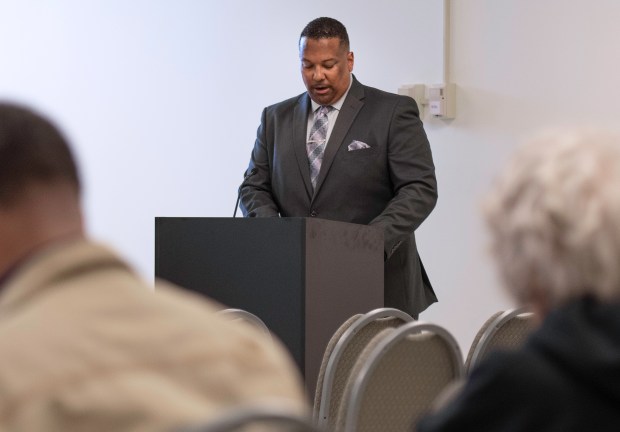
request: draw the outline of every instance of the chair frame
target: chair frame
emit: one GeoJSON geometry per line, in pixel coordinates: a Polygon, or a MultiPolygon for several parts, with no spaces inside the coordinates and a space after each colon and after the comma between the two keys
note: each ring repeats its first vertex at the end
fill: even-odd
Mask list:
{"type": "Polygon", "coordinates": [[[407,336],[424,332],[431,332],[442,338],[447,344],[452,354],[452,362],[455,372],[455,379],[461,379],[465,374],[462,353],[457,341],[451,333],[442,327],[433,323],[418,321],[414,321],[397,328],[391,333],[378,342],[368,357],[354,381],[351,393],[352,396],[348,403],[344,428],[344,432],[355,432],[357,428],[357,421],[362,400],[366,388],[373,372],[383,357],[384,353],[397,343],[407,336]]]}
{"type": "Polygon", "coordinates": [[[313,405],[313,419],[318,425],[318,418],[320,409],[322,403],[329,402],[322,399],[323,393],[323,388],[325,381],[325,369],[336,345],[346,330],[365,314],[358,313],[351,316],[345,322],[341,324],[331,337],[324,352],[316,387],[313,405]]]}
{"type": "Polygon", "coordinates": [[[335,346],[329,358],[324,374],[320,406],[318,416],[318,425],[325,428],[329,424],[330,412],[330,401],[335,374],[339,360],[345,350],[349,344],[353,336],[368,324],[382,318],[400,318],[407,323],[415,320],[412,316],[401,310],[393,308],[377,308],[363,315],[348,328],[342,335],[335,346]]]}
{"type": "Polygon", "coordinates": [[[236,409],[230,410],[219,417],[204,424],[182,429],[178,432],[231,432],[245,426],[249,426],[254,422],[276,422],[282,426],[291,426],[296,428],[295,430],[306,432],[321,432],[321,430],[314,425],[310,417],[297,412],[282,407],[274,406],[242,406],[236,409]]]}
{"type": "Polygon", "coordinates": [[[262,332],[267,336],[271,337],[271,333],[269,329],[263,320],[256,315],[252,313],[242,309],[232,308],[226,308],[228,309],[223,309],[217,312],[218,315],[231,319],[239,319],[244,320],[255,326],[262,332]]]}
{"type": "Polygon", "coordinates": [[[494,336],[501,328],[505,324],[515,317],[526,314],[529,315],[533,314],[529,308],[525,307],[521,307],[517,308],[511,309],[505,311],[496,317],[486,328],[480,337],[474,349],[468,367],[468,371],[471,371],[475,365],[479,363],[487,351],[489,345],[492,341],[494,336]]]}

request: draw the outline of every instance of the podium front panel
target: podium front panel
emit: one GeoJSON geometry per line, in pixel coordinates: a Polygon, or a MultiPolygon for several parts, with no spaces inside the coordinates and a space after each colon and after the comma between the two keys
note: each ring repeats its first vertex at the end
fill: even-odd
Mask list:
{"type": "Polygon", "coordinates": [[[305,272],[304,253],[304,218],[186,218],[162,217],[156,219],[156,242],[155,275],[193,291],[201,293],[227,307],[244,309],[262,319],[273,333],[287,346],[300,368],[304,369],[304,276],[305,272]]]}
{"type": "Polygon", "coordinates": [[[383,306],[383,234],[378,228],[313,218],[211,218],[157,217],[155,223],[156,252],[155,261],[155,276],[202,294],[228,307],[244,309],[258,316],[289,350],[305,379],[309,396],[313,396],[323,354],[330,338],[340,325],[351,316],[383,306]]]}

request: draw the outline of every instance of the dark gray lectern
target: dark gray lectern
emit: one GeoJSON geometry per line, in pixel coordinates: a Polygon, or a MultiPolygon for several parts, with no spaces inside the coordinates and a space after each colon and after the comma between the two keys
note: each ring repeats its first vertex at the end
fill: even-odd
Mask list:
{"type": "Polygon", "coordinates": [[[351,316],[383,306],[383,233],[377,228],[361,225],[310,218],[204,218],[156,217],[155,222],[155,272],[156,276],[201,293],[229,307],[245,309],[261,318],[275,335],[287,346],[304,376],[309,394],[313,395],[323,354],[331,336],[342,323],[351,316]]]}

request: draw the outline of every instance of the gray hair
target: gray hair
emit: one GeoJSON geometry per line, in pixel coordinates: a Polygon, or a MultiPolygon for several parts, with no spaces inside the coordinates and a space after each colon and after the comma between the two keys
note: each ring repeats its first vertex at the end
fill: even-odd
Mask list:
{"type": "Polygon", "coordinates": [[[486,199],[484,208],[487,223],[490,230],[492,251],[508,289],[520,303],[530,303],[535,290],[544,292],[552,307],[589,293],[600,299],[620,298],[620,136],[602,130],[584,129],[580,130],[546,132],[530,140],[517,151],[486,199]]]}

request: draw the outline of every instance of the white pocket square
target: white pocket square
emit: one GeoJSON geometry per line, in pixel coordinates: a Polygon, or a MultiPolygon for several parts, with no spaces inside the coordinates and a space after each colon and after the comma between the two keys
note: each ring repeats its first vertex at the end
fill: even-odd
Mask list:
{"type": "Polygon", "coordinates": [[[354,140],[348,146],[348,151],[360,150],[363,149],[370,148],[370,146],[369,145],[365,143],[360,141],[354,140]]]}

